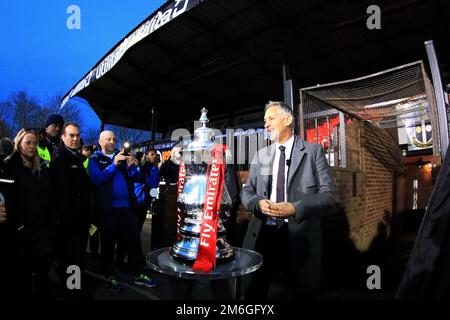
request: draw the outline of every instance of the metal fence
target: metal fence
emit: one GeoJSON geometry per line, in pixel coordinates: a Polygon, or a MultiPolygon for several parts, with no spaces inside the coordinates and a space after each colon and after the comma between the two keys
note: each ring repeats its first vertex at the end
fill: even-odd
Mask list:
{"type": "Polygon", "coordinates": [[[359,78],[300,89],[299,125],[300,134],[305,140],[321,144],[326,151],[330,166],[339,167],[347,167],[346,125],[355,119],[369,123],[380,128],[424,128],[427,132],[423,132],[423,143],[432,141],[433,154],[438,156],[440,152],[439,137],[439,127],[437,123],[436,105],[430,80],[426,74],[422,60],[359,78]],[[431,137],[427,140],[427,133],[431,137]]]}

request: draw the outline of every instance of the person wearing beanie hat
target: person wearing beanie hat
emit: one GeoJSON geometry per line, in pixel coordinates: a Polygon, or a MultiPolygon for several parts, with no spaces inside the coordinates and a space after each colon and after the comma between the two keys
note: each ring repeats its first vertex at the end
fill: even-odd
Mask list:
{"type": "Polygon", "coordinates": [[[46,119],[44,127],[40,134],[39,144],[37,149],[40,157],[47,166],[48,166],[52,158],[53,150],[55,146],[60,144],[60,137],[62,129],[64,124],[64,120],[62,116],[58,114],[49,114],[46,119]]]}
{"type": "MultiPolygon", "coordinates": [[[[45,123],[45,127],[46,129],[52,124],[59,124],[61,128],[64,124],[64,120],[62,116],[58,114],[49,114],[46,119],[45,123]]],[[[59,129],[59,133],[58,134],[60,133],[61,129],[59,129]]]]}

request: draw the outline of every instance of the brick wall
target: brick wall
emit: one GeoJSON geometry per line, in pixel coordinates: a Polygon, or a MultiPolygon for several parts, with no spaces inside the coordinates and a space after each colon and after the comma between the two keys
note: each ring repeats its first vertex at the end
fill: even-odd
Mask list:
{"type": "Polygon", "coordinates": [[[365,193],[363,175],[361,171],[361,143],[360,126],[354,122],[350,124],[346,124],[345,133],[346,131],[346,146],[347,168],[343,168],[331,167],[331,173],[336,184],[336,200],[345,212],[349,226],[349,237],[356,243],[360,233],[364,225],[365,193]]]}
{"type": "Polygon", "coordinates": [[[332,168],[331,172],[336,184],[336,201],[343,209],[348,220],[350,237],[355,243],[364,225],[365,196],[363,185],[363,176],[361,172],[339,168],[332,168]],[[354,181],[356,181],[356,187],[352,186],[354,181]]]}
{"type": "Polygon", "coordinates": [[[347,147],[347,169],[332,168],[332,174],[337,186],[336,201],[343,207],[349,224],[350,236],[358,250],[363,251],[368,249],[373,239],[377,234],[377,226],[383,222],[384,216],[397,212],[396,203],[397,175],[401,168],[401,151],[398,145],[397,129],[380,129],[370,125],[355,121],[346,125],[347,147]]]}

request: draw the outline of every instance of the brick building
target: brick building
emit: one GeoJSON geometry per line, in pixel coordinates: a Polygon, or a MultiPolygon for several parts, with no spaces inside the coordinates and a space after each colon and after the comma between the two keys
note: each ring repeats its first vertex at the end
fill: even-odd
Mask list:
{"type": "Polygon", "coordinates": [[[300,108],[299,131],[305,140],[322,144],[326,152],[337,187],[336,199],[346,216],[349,229],[349,236],[357,250],[361,252],[368,251],[376,235],[388,236],[393,222],[400,215],[407,219],[418,210],[424,210],[432,190],[432,172],[440,162],[438,143],[431,143],[436,140],[433,96],[427,90],[428,79],[420,61],[361,78],[307,88],[300,90],[301,102],[300,108]],[[418,146],[409,145],[407,140],[415,140],[418,146]],[[415,136],[423,131],[423,137],[415,136]]]}

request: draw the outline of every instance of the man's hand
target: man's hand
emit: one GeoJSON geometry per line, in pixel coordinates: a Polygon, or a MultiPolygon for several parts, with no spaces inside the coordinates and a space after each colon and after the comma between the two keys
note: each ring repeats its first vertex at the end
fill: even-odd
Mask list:
{"type": "Polygon", "coordinates": [[[4,223],[7,219],[7,217],[5,205],[4,203],[0,203],[0,223],[4,223]]]}
{"type": "Polygon", "coordinates": [[[272,216],[280,218],[286,218],[295,214],[295,208],[292,203],[288,202],[280,202],[278,203],[272,203],[271,206],[270,210],[272,216]]]}
{"type": "Polygon", "coordinates": [[[117,154],[114,158],[114,163],[116,166],[120,163],[119,162],[123,161],[127,159],[127,157],[123,155],[123,150],[117,154]]]}
{"type": "Polygon", "coordinates": [[[284,202],[276,203],[271,201],[267,199],[264,199],[259,201],[259,207],[261,212],[269,216],[277,218],[286,218],[293,215],[295,212],[295,208],[292,204],[288,202],[284,202]]]}
{"type": "Polygon", "coordinates": [[[126,156],[127,166],[129,167],[135,164],[136,161],[137,163],[137,159],[132,155],[128,156],[126,156]]]}
{"type": "Polygon", "coordinates": [[[267,199],[263,199],[259,201],[258,206],[259,204],[259,209],[263,214],[270,215],[270,207],[272,204],[273,203],[269,200],[267,199]]]}

